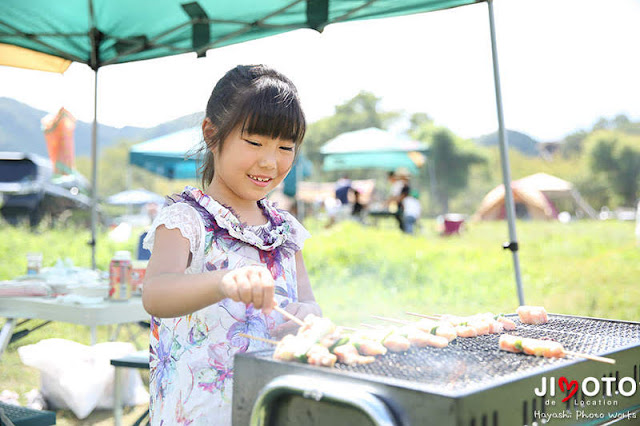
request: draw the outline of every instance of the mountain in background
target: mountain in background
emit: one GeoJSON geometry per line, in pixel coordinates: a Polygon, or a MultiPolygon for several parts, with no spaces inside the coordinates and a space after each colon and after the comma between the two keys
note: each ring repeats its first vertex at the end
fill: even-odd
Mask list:
{"type": "MultiPolygon", "coordinates": [[[[524,154],[530,156],[537,156],[541,154],[538,148],[538,141],[523,133],[511,130],[507,130],[507,138],[510,149],[511,148],[517,149],[524,154]]],[[[499,140],[497,131],[488,135],[485,135],[475,139],[474,142],[482,146],[486,146],[486,147],[498,145],[499,140]]]]}
{"type": "MultiPolygon", "coordinates": [[[[56,113],[57,111],[46,112],[32,107],[10,98],[2,97],[0,101],[0,151],[16,151],[34,153],[48,157],[47,147],[41,127],[40,120],[49,113],[56,113]]],[[[144,141],[180,130],[198,125],[202,117],[202,113],[195,113],[149,128],[134,127],[128,126],[119,128],[98,124],[98,142],[100,150],[115,144],[120,140],[137,141],[144,141]]],[[[77,121],[74,140],[76,156],[89,156],[91,152],[91,141],[92,123],[77,121]]]]}
{"type": "MultiPolygon", "coordinates": [[[[48,112],[36,109],[13,99],[2,97],[0,101],[0,151],[16,151],[34,153],[48,157],[46,145],[43,133],[41,129],[40,121],[48,112]]],[[[202,113],[193,113],[159,125],[149,128],[127,126],[119,128],[99,124],[98,129],[99,148],[103,149],[123,140],[140,142],[198,125],[203,117],[202,113]]],[[[91,137],[92,123],[77,121],[74,140],[76,156],[89,156],[91,152],[91,137]]],[[[527,155],[534,156],[539,155],[538,142],[526,134],[517,131],[507,130],[509,145],[527,155]]],[[[498,144],[497,132],[474,139],[480,146],[493,146],[498,144]]]]}

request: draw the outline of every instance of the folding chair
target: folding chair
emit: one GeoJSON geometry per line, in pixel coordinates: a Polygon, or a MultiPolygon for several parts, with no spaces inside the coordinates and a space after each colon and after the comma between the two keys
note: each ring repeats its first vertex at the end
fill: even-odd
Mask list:
{"type": "Polygon", "coordinates": [[[0,425],[7,426],[15,425],[16,426],[47,426],[56,424],[56,416],[55,412],[49,411],[36,410],[25,407],[18,406],[0,402],[0,425]]]}
{"type": "MultiPolygon", "coordinates": [[[[115,367],[114,392],[114,416],[115,426],[121,426],[123,413],[121,387],[122,377],[122,368],[130,368],[149,369],[149,354],[148,350],[132,353],[121,358],[113,359],[109,362],[115,367]]],[[[149,424],[148,416],[149,411],[148,409],[135,421],[134,426],[139,426],[146,420],[146,424],[149,424]]]]}

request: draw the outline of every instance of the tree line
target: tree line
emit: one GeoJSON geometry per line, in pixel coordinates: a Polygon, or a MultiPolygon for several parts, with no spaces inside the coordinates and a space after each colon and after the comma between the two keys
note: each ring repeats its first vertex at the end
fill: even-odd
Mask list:
{"type": "MultiPolygon", "coordinates": [[[[336,180],[341,172],[322,172],[322,155],[318,152],[326,142],[342,133],[372,127],[387,129],[402,122],[406,123],[406,132],[412,139],[426,143],[430,147],[426,165],[412,182],[421,195],[421,201],[430,213],[437,214],[452,210],[472,214],[488,190],[502,182],[498,148],[481,146],[468,139],[460,137],[448,128],[436,124],[428,114],[423,112],[409,114],[401,111],[383,111],[380,106],[381,98],[364,90],[351,99],[335,107],[334,114],[309,124],[302,151],[313,163],[313,173],[309,180],[324,181],[336,180]]],[[[557,143],[557,149],[549,156],[528,156],[510,148],[511,173],[514,180],[536,172],[545,172],[572,182],[591,205],[597,209],[605,205],[611,208],[636,205],[640,185],[640,122],[634,122],[622,114],[611,119],[603,118],[596,121],[591,129],[581,130],[568,135],[557,143]]],[[[136,167],[129,167],[129,174],[123,174],[128,162],[128,150],[136,141],[122,141],[117,145],[101,152],[98,174],[99,192],[102,198],[128,188],[142,187],[165,195],[179,190],[186,184],[197,184],[190,181],[170,181],[136,167]]],[[[376,176],[379,181],[387,175],[372,170],[350,171],[351,178],[364,178],[376,176]]],[[[86,176],[90,176],[90,163],[87,157],[78,157],[77,168],[86,176]]]]}

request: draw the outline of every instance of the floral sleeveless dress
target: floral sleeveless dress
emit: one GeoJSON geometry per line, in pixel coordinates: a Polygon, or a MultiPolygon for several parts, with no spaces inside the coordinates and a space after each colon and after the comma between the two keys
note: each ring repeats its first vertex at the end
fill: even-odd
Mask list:
{"type": "MultiPolygon", "coordinates": [[[[233,358],[236,353],[265,349],[268,344],[238,336],[239,332],[268,339],[274,327],[285,321],[276,311],[267,316],[250,305],[226,299],[189,315],[175,318],[152,318],[150,340],[150,416],[152,425],[230,425],[233,370],[233,358]]],[[[298,299],[297,290],[295,252],[301,250],[305,240],[311,235],[290,213],[277,209],[266,198],[257,202],[268,221],[266,225],[249,226],[240,222],[231,209],[219,203],[196,188],[186,187],[183,193],[170,199],[170,204],[159,212],[142,246],[152,251],[157,226],[163,225],[170,229],[179,229],[182,235],[189,240],[192,262],[185,272],[187,274],[261,264],[269,269],[276,283],[276,300],[281,308],[298,299]]]]}

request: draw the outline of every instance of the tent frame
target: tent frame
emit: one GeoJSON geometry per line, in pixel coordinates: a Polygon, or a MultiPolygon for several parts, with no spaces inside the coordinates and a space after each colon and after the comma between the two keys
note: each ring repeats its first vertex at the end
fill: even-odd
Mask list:
{"type": "Polygon", "coordinates": [[[520,305],[525,305],[525,300],[522,282],[518,252],[518,247],[515,222],[515,207],[511,185],[511,180],[510,165],[508,153],[508,142],[504,120],[503,107],[500,80],[494,15],[493,8],[493,0],[487,0],[489,17],[492,54],[494,80],[499,132],[499,141],[501,165],[505,190],[505,209],[507,214],[507,218],[509,234],[509,242],[503,244],[503,248],[511,251],[514,268],[517,292],[520,305]]]}

